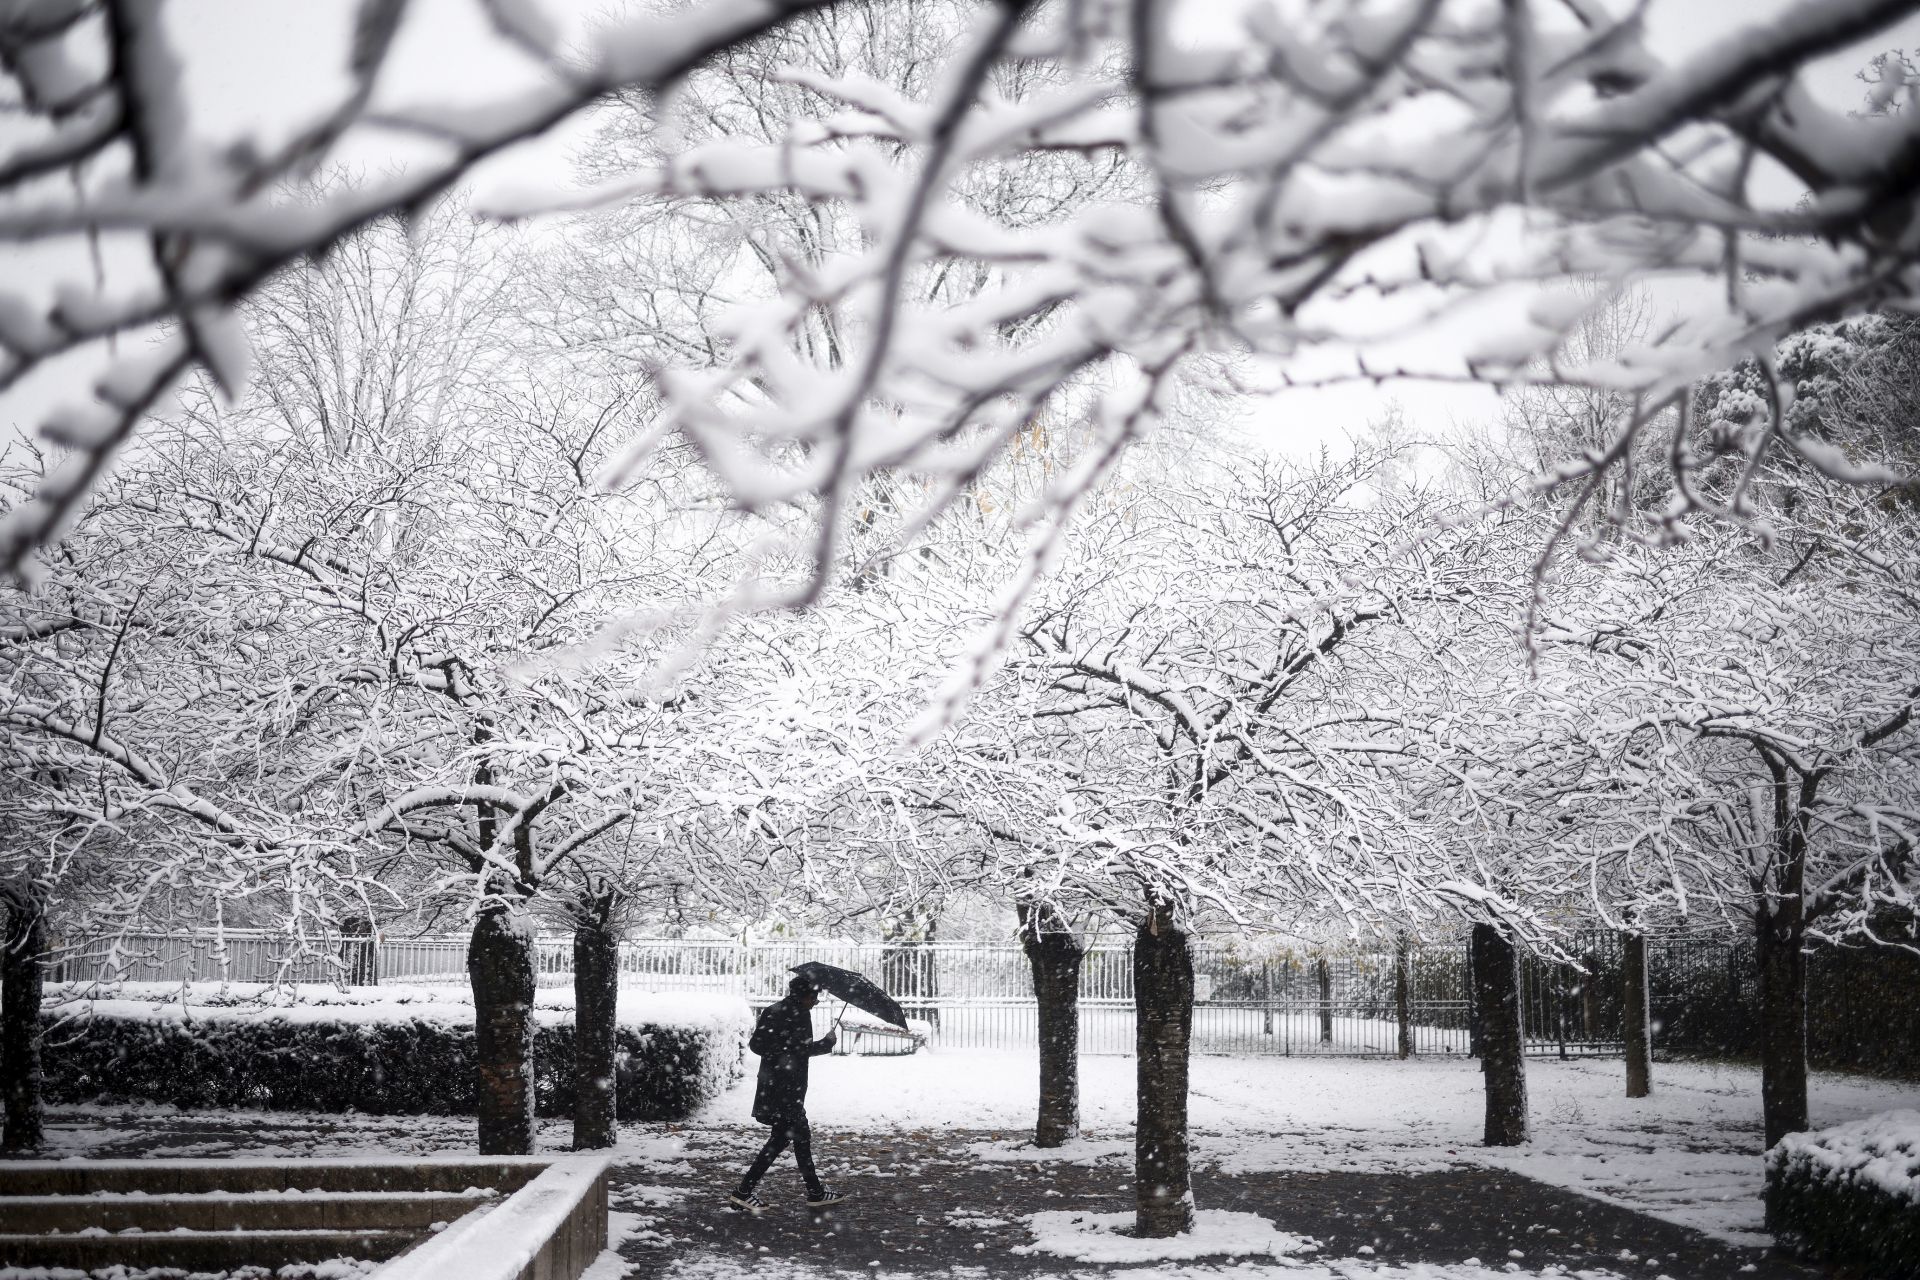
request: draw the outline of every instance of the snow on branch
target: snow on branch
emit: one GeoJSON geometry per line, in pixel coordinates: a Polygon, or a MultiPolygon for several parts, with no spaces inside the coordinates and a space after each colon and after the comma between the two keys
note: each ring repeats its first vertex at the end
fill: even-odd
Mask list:
{"type": "MultiPolygon", "coordinates": [[[[773,290],[707,313],[709,341],[662,340],[650,367],[660,412],[606,474],[628,478],[667,439],[690,441],[741,506],[766,512],[799,499],[821,503],[811,569],[769,599],[813,601],[836,571],[861,487],[873,477],[902,477],[929,520],[1037,417],[1129,391],[1131,372],[1253,356],[1284,371],[1305,352],[1349,351],[1354,375],[1605,385],[1665,406],[1687,382],[1820,319],[1911,301],[1911,123],[1824,111],[1795,84],[1800,69],[1905,17],[1905,0],[1804,0],[1675,64],[1648,46],[1641,24],[1590,5],[1257,7],[1228,38],[1188,36],[1175,6],[1148,0],[923,7],[944,45],[933,75],[895,84],[885,66],[804,62],[810,33],[836,21],[836,0],[714,0],[602,18],[583,49],[533,4],[475,3],[501,44],[542,74],[456,106],[417,92],[402,107],[374,97],[404,24],[425,20],[407,0],[363,0],[356,13],[343,93],[279,146],[214,148],[193,132],[183,107],[201,70],[146,4],[76,0],[43,21],[6,29],[8,76],[32,126],[0,158],[0,242],[29,248],[109,241],[142,245],[145,263],[49,301],[10,287],[0,294],[0,391],[75,352],[126,339],[100,383],[100,403],[56,412],[40,428],[69,455],[0,525],[0,568],[19,574],[62,530],[143,420],[194,367],[234,394],[246,380],[244,308],[279,271],[324,255],[382,216],[416,216],[492,156],[613,102],[638,103],[644,145],[591,187],[587,200],[674,216],[705,210],[751,222],[769,207],[813,210],[791,239],[747,235],[773,290]],[[1581,361],[1561,358],[1578,310],[1537,308],[1526,323],[1448,324],[1467,299],[1652,271],[1719,281],[1649,348],[1581,361]],[[722,63],[767,92],[755,135],[675,146],[678,104],[722,63]],[[1388,295],[1415,304],[1402,333],[1469,335],[1454,353],[1421,365],[1379,356],[1351,301],[1388,295]],[[378,134],[419,144],[410,165],[350,184],[312,181],[338,151],[378,134]],[[1766,207],[1749,190],[1753,154],[1775,158],[1809,188],[1805,210],[1766,207]],[[155,351],[128,350],[158,326],[167,335],[155,351]],[[780,47],[802,52],[774,66],[754,60],[780,47]],[[980,174],[1012,177],[992,199],[980,174]],[[101,71],[75,55],[91,41],[101,71]]],[[[1864,481],[1886,474],[1756,421],[1747,438],[1757,459],[1779,438],[1813,467],[1864,481]]],[[[491,198],[502,217],[580,206],[580,194],[524,190],[491,198]]],[[[1554,485],[1631,465],[1616,447],[1593,452],[1554,485]]],[[[1074,502],[1066,482],[1042,494],[1035,514],[1056,522],[1074,502]]],[[[905,30],[893,5],[875,31],[905,30]]],[[[1628,436],[1663,430],[1651,411],[1628,436]]]]}

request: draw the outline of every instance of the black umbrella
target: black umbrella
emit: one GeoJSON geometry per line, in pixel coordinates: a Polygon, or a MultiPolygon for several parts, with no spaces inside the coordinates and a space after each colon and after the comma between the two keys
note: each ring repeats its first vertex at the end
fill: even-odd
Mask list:
{"type": "Polygon", "coordinates": [[[908,1029],[904,1014],[897,1002],[876,984],[858,972],[819,962],[808,962],[792,967],[790,971],[805,978],[814,985],[846,1002],[904,1030],[908,1029]]]}

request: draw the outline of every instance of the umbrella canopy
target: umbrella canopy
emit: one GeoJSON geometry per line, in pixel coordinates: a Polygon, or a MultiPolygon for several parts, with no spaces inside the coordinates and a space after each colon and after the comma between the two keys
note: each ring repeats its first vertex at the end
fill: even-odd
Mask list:
{"type": "Polygon", "coordinates": [[[805,978],[819,988],[846,1002],[904,1030],[908,1029],[904,1014],[897,1002],[876,984],[858,972],[819,962],[807,962],[791,967],[790,971],[805,978]]]}

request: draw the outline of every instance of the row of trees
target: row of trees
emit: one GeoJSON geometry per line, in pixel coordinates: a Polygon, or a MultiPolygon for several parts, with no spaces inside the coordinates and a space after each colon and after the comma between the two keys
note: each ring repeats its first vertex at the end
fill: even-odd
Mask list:
{"type": "MultiPolygon", "coordinates": [[[[360,128],[408,4],[363,5],[346,98],[283,149],[208,151],[182,128],[170,33],[129,6],[76,0],[0,30],[4,66],[42,132],[0,164],[0,184],[27,195],[0,236],[103,244],[116,268],[86,293],[4,299],[0,389],[96,341],[160,337],[108,375],[100,402],[50,424],[55,453],[12,452],[3,548],[36,579],[9,595],[0,683],[8,898],[26,984],[48,914],[75,931],[213,914],[321,940],[350,919],[467,919],[482,1061],[482,1150],[529,1145],[530,926],[544,916],[577,931],[581,1015],[611,1019],[610,939],[669,893],[738,919],[778,910],[898,917],[939,890],[984,889],[1014,904],[1043,1002],[1041,1141],[1071,1133],[1075,926],[1097,916],[1134,930],[1140,1037],[1139,1220],[1150,1235],[1191,1224],[1184,1099],[1195,930],[1233,925],[1415,934],[1470,925],[1489,1028],[1490,1140],[1524,1136],[1514,966],[1578,910],[1643,929],[1710,910],[1756,929],[1768,977],[1768,1135],[1805,1125],[1801,947],[1810,932],[1857,937],[1912,901],[1911,532],[1902,496],[1871,484],[1901,460],[1899,322],[1876,320],[1775,347],[1788,328],[1909,296],[1908,117],[1841,118],[1811,103],[1791,71],[1892,21],[1900,5],[1807,3],[1678,67],[1646,48],[1640,27],[1586,6],[1255,14],[1237,46],[1192,46],[1161,3],[699,5],[610,17],[583,60],[526,5],[487,7],[507,43],[554,74],[494,111],[379,113],[440,151],[404,173],[356,183],[309,181],[328,149],[360,128]],[[1386,442],[1338,462],[1284,466],[1221,443],[1219,420],[1277,358],[1339,355],[1337,379],[1392,371],[1364,336],[1379,299],[1408,301],[1415,332],[1473,320],[1455,375],[1533,384],[1504,433],[1433,454],[1386,442]],[[551,243],[457,223],[437,200],[481,158],[586,108],[605,113],[585,166],[600,206],[551,243]],[[1626,275],[1654,265],[1723,284],[1653,345],[1608,302],[1626,275]],[[1785,165],[1813,194],[1793,211],[1749,198],[1755,157],[1785,165]],[[1572,284],[1518,317],[1495,307],[1514,282],[1572,284]],[[66,55],[95,37],[120,53],[81,73],[66,55]]],[[[582,1142],[607,1140],[605,1025],[582,1043],[582,1142]]]]}
{"type": "MultiPolygon", "coordinates": [[[[473,922],[472,970],[483,1061],[495,1065],[481,1092],[483,1149],[522,1150],[531,1140],[531,912],[542,910],[579,930],[584,955],[603,956],[635,900],[667,883],[700,882],[709,897],[746,906],[760,894],[741,840],[817,782],[777,764],[806,729],[764,716],[791,660],[746,627],[667,688],[650,676],[662,654],[681,651],[706,602],[749,548],[740,529],[723,530],[692,475],[656,467],[647,486],[610,494],[590,479],[631,428],[617,387],[600,397],[517,355],[514,245],[442,214],[429,229],[383,225],[259,296],[262,374],[250,399],[228,409],[195,387],[87,506],[36,590],[13,597],[0,716],[8,728],[8,884],[18,887],[22,920],[57,900],[65,933],[100,933],[143,922],[209,919],[281,928],[320,947],[342,928],[448,913],[473,922]],[[594,641],[606,618],[656,613],[651,635],[562,663],[556,656],[594,641]]],[[[38,457],[15,459],[16,490],[36,480],[38,457]]],[[[611,1082],[610,1042],[607,1063],[583,1068],[583,1079],[611,1082]]],[[[581,968],[610,988],[610,966],[581,968]]]]}
{"type": "MultiPolygon", "coordinates": [[[[1912,515],[1900,493],[1860,494],[1803,467],[1768,470],[1757,484],[1772,541],[1698,527],[1678,546],[1601,536],[1535,570],[1556,513],[1544,504],[1473,519],[1451,486],[1355,496],[1382,468],[1364,453],[1347,465],[1278,477],[1257,467],[1194,492],[1119,493],[1113,509],[1091,512],[1022,628],[1018,647],[941,744],[926,793],[1002,845],[999,881],[1016,896],[1044,1012],[1041,1142],[1073,1131],[1071,1011],[1079,955],[1062,913],[1117,917],[1135,926],[1142,1071],[1141,1179],[1164,1189],[1141,1219],[1186,1213],[1180,1099],[1191,982],[1183,935],[1193,927],[1343,927],[1384,937],[1471,925],[1477,1008],[1483,1011],[1490,1143],[1526,1138],[1517,962],[1523,947],[1554,954],[1559,926],[1583,918],[1625,930],[1637,955],[1647,931],[1720,924],[1756,937],[1766,1011],[1763,1065],[1766,1140],[1807,1127],[1804,950],[1812,941],[1865,943],[1912,907],[1916,769],[1912,515]],[[1011,779],[1052,779],[1051,793],[1011,779]]],[[[1885,424],[1851,400],[1828,405],[1834,442],[1885,424]]]]}

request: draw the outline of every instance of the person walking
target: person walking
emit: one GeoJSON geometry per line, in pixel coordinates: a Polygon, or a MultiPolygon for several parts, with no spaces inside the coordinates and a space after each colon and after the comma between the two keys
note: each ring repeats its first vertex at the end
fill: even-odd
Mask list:
{"type": "Polygon", "coordinates": [[[727,1201],[733,1206],[756,1215],[769,1207],[755,1192],[758,1183],[789,1144],[806,1185],[808,1207],[817,1209],[841,1202],[846,1198],[820,1181],[812,1160],[810,1127],[805,1110],[809,1058],[830,1052],[837,1042],[837,1031],[813,1040],[811,1014],[819,999],[819,989],[803,975],[791,979],[787,996],[760,1013],[748,1047],[761,1058],[752,1112],[753,1119],[771,1127],[768,1139],[727,1201]]]}

